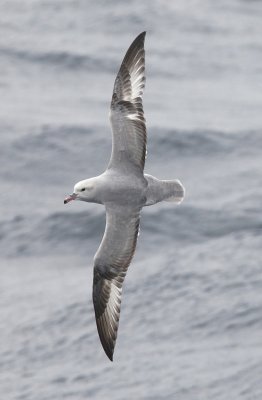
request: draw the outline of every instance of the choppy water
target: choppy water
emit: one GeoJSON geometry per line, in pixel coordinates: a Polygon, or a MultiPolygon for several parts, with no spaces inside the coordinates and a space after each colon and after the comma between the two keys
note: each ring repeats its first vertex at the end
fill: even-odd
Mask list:
{"type": "Polygon", "coordinates": [[[0,398],[7,400],[99,399],[254,400],[262,398],[262,272],[261,268],[262,124],[262,2],[238,0],[140,1],[76,1],[13,0],[0,2],[0,88],[1,96],[0,119],[1,200],[0,231],[1,255],[0,306],[0,398]],[[186,200],[179,208],[167,203],[144,209],[137,251],[125,283],[119,333],[113,365],[104,355],[96,330],[91,299],[93,257],[104,230],[104,212],[102,207],[81,203],[63,206],[63,198],[78,180],[101,173],[109,161],[111,138],[107,115],[114,78],[124,53],[135,36],[147,29],[146,47],[147,81],[144,103],[148,128],[148,153],[146,171],[161,178],[180,178],[186,188],[186,200]]]}

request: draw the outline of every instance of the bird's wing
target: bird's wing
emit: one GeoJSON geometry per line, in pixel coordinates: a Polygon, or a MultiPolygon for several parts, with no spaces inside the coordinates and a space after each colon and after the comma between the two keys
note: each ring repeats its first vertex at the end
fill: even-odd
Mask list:
{"type": "Polygon", "coordinates": [[[129,48],[124,58],[116,78],[114,86],[110,112],[110,119],[112,131],[112,153],[108,168],[119,168],[123,174],[127,170],[132,172],[143,173],[146,151],[146,128],[142,100],[143,91],[145,83],[145,54],[144,47],[145,31],[135,39],[129,48]]]}
{"type": "Polygon", "coordinates": [[[100,340],[105,352],[111,361],[113,360],[113,354],[116,340],[119,321],[121,300],[122,288],[123,282],[129,265],[135,251],[139,226],[139,209],[134,210],[106,208],[106,226],[104,236],[100,246],[95,256],[93,287],[93,300],[97,327],[100,340]]]}

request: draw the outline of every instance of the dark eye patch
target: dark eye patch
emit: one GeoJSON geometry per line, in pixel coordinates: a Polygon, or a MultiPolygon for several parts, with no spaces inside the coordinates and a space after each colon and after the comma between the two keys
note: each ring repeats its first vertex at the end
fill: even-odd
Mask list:
{"type": "Polygon", "coordinates": [[[81,192],[85,191],[87,189],[84,188],[80,190],[82,191],[81,192]]]}

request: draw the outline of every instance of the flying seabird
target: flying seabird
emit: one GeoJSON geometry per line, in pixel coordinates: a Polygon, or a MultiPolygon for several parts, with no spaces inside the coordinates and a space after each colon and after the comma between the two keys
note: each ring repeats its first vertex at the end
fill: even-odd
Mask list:
{"type": "Polygon", "coordinates": [[[145,84],[145,58],[144,43],[146,32],[143,32],[133,41],[124,58],[116,78],[114,85],[109,117],[112,131],[112,151],[110,160],[106,171],[99,176],[79,181],[74,187],[74,192],[64,200],[65,204],[73,200],[104,204],[106,212],[106,224],[105,231],[102,241],[94,258],[93,299],[97,328],[101,343],[109,359],[113,362],[113,354],[116,341],[119,322],[122,290],[123,283],[129,266],[135,251],[139,228],[140,212],[142,208],[163,201],[169,201],[178,204],[184,199],[184,188],[179,180],[160,180],[150,175],[144,174],[144,169],[147,139],[142,97],[145,84]]]}

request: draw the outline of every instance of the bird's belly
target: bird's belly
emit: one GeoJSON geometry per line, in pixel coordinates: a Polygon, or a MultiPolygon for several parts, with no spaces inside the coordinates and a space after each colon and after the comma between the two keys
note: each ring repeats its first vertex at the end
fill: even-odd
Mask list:
{"type": "Polygon", "coordinates": [[[134,205],[142,206],[145,204],[146,198],[145,194],[146,190],[144,183],[139,180],[135,180],[132,176],[130,179],[126,178],[124,182],[122,179],[112,178],[106,185],[106,187],[101,188],[101,199],[104,204],[108,203],[112,203],[122,205],[134,205]]]}

